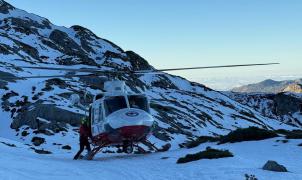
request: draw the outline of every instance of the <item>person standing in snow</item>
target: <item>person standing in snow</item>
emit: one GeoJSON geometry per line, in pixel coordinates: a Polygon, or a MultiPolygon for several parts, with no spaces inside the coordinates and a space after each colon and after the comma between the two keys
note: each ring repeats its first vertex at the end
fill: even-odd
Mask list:
{"type": "Polygon", "coordinates": [[[85,146],[89,154],[90,150],[91,152],[90,144],[88,139],[89,137],[92,141],[92,137],[89,121],[87,118],[83,118],[81,121],[80,131],[80,135],[79,139],[80,143],[80,149],[74,157],[74,160],[77,160],[85,148],[85,146]]]}

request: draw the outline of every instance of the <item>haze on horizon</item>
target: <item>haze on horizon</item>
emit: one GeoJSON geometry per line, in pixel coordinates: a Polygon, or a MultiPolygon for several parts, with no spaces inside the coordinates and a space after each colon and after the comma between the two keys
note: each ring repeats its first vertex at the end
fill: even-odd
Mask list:
{"type": "Polygon", "coordinates": [[[271,78],[277,80],[301,78],[302,64],[301,60],[302,38],[302,1],[296,0],[285,1],[281,0],[260,0],[248,1],[232,0],[228,1],[216,0],[195,0],[183,1],[179,0],[153,1],[143,0],[139,1],[131,0],[113,0],[109,1],[101,0],[89,0],[89,2],[81,0],[46,0],[42,1],[36,0],[5,0],[16,7],[47,18],[55,24],[68,27],[76,24],[89,28],[100,37],[110,40],[126,50],[133,50],[149,61],[155,68],[165,68],[218,65],[275,62],[281,63],[281,65],[266,67],[257,67],[183,71],[173,72],[173,74],[182,76],[191,80],[203,83],[211,87],[219,89],[227,89],[240,84],[245,84],[271,78]]]}

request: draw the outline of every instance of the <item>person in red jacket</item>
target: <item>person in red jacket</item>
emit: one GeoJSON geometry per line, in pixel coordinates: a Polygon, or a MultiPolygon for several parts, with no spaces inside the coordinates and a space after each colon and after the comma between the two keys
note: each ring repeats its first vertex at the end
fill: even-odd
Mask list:
{"type": "Polygon", "coordinates": [[[74,160],[77,160],[85,148],[85,146],[89,154],[90,150],[91,152],[90,144],[88,139],[89,137],[92,141],[92,136],[90,127],[88,119],[84,118],[83,118],[81,122],[80,131],[80,139],[79,137],[80,145],[80,149],[74,157],[74,160]]]}

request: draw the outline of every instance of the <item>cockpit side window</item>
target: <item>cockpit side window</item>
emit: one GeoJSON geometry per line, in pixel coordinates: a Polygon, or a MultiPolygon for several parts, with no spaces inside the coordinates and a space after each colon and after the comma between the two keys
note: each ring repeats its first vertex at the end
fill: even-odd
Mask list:
{"type": "Polygon", "coordinates": [[[147,99],[145,96],[137,95],[130,95],[132,96],[128,96],[128,100],[129,102],[130,108],[135,108],[145,110],[143,111],[149,112],[148,100],[147,99]]]}
{"type": "Polygon", "coordinates": [[[121,109],[127,108],[127,105],[126,100],[124,96],[115,96],[111,97],[107,97],[104,101],[104,104],[106,116],[110,115],[112,113],[121,109]]]}

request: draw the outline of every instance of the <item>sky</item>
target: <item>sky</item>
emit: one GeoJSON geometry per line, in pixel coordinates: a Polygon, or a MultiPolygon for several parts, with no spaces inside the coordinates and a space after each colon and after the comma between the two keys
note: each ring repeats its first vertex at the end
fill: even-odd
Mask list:
{"type": "Polygon", "coordinates": [[[14,6],[47,18],[55,24],[68,27],[76,24],[89,28],[100,37],[110,40],[125,50],[132,50],[146,59],[156,68],[170,68],[235,64],[278,62],[282,65],[266,67],[258,67],[206,70],[179,71],[173,73],[194,81],[211,84],[214,88],[223,89],[227,86],[236,86],[240,84],[249,83],[270,78],[278,80],[302,77],[302,10],[302,0],[255,0],[251,1],[243,0],[141,0],[19,0],[5,0],[14,6]]]}

